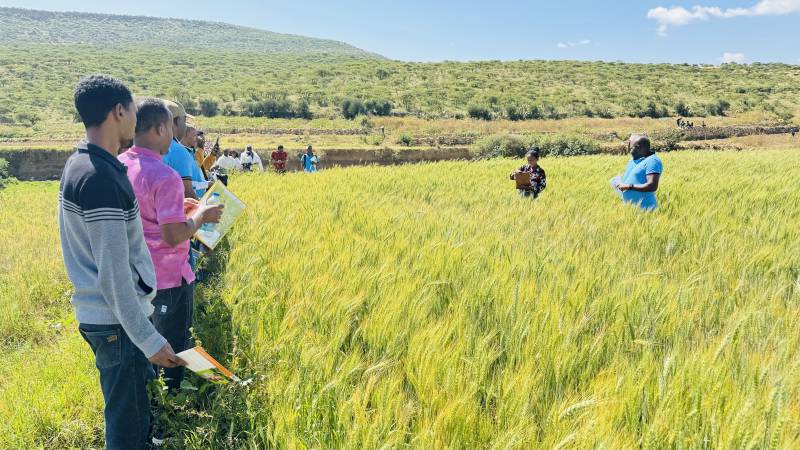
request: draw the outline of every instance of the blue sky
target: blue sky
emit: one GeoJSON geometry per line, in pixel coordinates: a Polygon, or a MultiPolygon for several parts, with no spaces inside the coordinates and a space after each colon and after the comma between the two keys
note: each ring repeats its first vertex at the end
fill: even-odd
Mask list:
{"type": "Polygon", "coordinates": [[[148,0],[110,2],[105,0],[0,0],[0,5],[38,9],[82,11],[213,20],[288,33],[339,40],[394,59],[413,61],[552,59],[624,61],[628,62],[717,63],[724,61],[800,63],[800,0],[698,0],[690,2],[679,0],[630,0],[608,1],[568,0],[556,1],[494,1],[352,0],[301,0],[287,1],[195,0],[191,2],[148,0]]]}

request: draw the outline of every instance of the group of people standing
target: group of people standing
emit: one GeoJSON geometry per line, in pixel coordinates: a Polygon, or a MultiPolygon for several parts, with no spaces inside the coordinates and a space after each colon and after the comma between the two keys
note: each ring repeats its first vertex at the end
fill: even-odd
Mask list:
{"type": "MultiPolygon", "coordinates": [[[[104,398],[105,442],[108,449],[142,449],[165,431],[153,426],[150,400],[145,385],[162,369],[168,390],[179,389],[185,364],[176,354],[193,346],[191,333],[196,275],[190,257],[193,235],[205,224],[219,223],[225,206],[202,204],[198,201],[208,188],[210,171],[217,167],[230,167],[231,152],[220,154],[218,142],[209,154],[204,154],[205,136],[186,121],[191,118],[180,104],[156,98],[134,98],[122,81],[102,74],[83,78],[74,91],[75,106],[87,133],[65,165],[60,182],[58,215],[62,252],[68,276],[74,286],[72,298],[80,333],[93,352],[104,398]]],[[[620,186],[625,200],[650,210],[656,207],[655,195],[662,167],[646,136],[632,136],[628,145],[632,156],[620,186]]],[[[527,163],[509,176],[514,179],[523,173],[530,174],[530,183],[520,188],[520,196],[537,198],[547,187],[546,173],[539,165],[539,150],[533,149],[526,154],[527,163]]],[[[237,160],[243,169],[264,168],[260,158],[249,146],[237,160]]],[[[305,172],[316,172],[319,160],[310,145],[299,160],[305,172]]],[[[281,145],[271,156],[271,163],[277,172],[285,172],[288,156],[281,145]]]]}
{"type": "Polygon", "coordinates": [[[110,449],[139,449],[162,435],[162,430],[152,426],[150,401],[145,384],[162,368],[167,388],[179,389],[185,363],[176,354],[193,345],[191,334],[195,274],[189,258],[192,235],[205,224],[219,222],[224,206],[199,204],[198,199],[208,187],[201,168],[191,150],[196,134],[186,122],[187,116],[181,105],[155,98],[134,99],[130,91],[120,80],[97,74],[81,80],[74,93],[75,106],[86,130],[86,138],[67,161],[62,175],[59,193],[59,223],[62,252],[68,275],[74,287],[72,298],[80,333],[93,352],[104,398],[105,434],[106,447],[110,449]]]}
{"type": "MultiPolygon", "coordinates": [[[[614,187],[620,191],[622,200],[626,203],[634,204],[644,210],[649,211],[655,210],[658,205],[655,193],[658,188],[663,168],[663,163],[653,150],[650,139],[645,135],[633,134],[626,143],[631,157],[626,166],[624,173],[614,187]]],[[[525,154],[527,163],[511,173],[509,176],[511,180],[516,180],[525,173],[525,183],[517,188],[519,196],[529,198],[537,199],[547,186],[547,180],[545,171],[539,164],[540,153],[539,149],[534,147],[525,154]]]]}
{"type": "MultiPolygon", "coordinates": [[[[258,153],[254,151],[252,146],[248,145],[245,150],[241,155],[232,150],[225,150],[212,166],[215,168],[220,168],[227,172],[233,171],[248,172],[258,169],[259,172],[264,172],[265,168],[261,158],[258,153]]],[[[288,154],[285,150],[283,145],[278,145],[276,150],[271,153],[269,161],[275,172],[279,174],[287,172],[288,154]]],[[[313,151],[313,147],[309,145],[306,150],[306,152],[301,154],[299,158],[302,169],[306,172],[315,172],[318,170],[319,158],[313,151]]]]}

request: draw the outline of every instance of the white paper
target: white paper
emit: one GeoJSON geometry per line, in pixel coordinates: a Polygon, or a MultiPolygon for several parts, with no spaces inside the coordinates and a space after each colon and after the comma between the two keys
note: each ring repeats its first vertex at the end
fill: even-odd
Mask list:
{"type": "Polygon", "coordinates": [[[191,349],[178,353],[177,356],[187,363],[187,368],[194,372],[198,372],[210,369],[214,367],[214,365],[208,361],[205,357],[201,356],[195,349],[191,349]]]}
{"type": "Polygon", "coordinates": [[[610,184],[613,190],[621,197],[623,196],[623,192],[619,187],[623,182],[622,177],[618,175],[614,177],[610,180],[610,184]]]}

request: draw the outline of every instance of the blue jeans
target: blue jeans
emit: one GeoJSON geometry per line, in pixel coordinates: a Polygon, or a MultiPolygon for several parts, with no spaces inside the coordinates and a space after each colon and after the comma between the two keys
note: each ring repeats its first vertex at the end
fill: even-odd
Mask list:
{"type": "Polygon", "coordinates": [[[146,383],[155,376],[152,365],[143,354],[131,341],[120,325],[105,325],[79,324],[79,331],[91,348],[95,357],[95,364],[99,372],[101,388],[104,399],[105,441],[107,450],[140,449],[145,447],[149,436],[151,416],[150,403],[146,383]]]}

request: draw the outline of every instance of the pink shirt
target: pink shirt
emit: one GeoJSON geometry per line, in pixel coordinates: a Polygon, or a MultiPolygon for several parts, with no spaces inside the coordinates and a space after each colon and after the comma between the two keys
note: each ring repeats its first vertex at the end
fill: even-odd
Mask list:
{"type": "Polygon", "coordinates": [[[190,245],[188,240],[174,247],[170,246],[162,239],[160,225],[186,222],[187,218],[184,212],[184,185],[179,175],[162,161],[162,156],[154,151],[136,146],[119,155],[118,159],[127,167],[127,175],[131,183],[139,205],[145,240],[149,249],[155,269],[158,290],[167,289],[181,286],[182,279],[189,283],[196,279],[189,263],[189,251],[190,245]]]}

